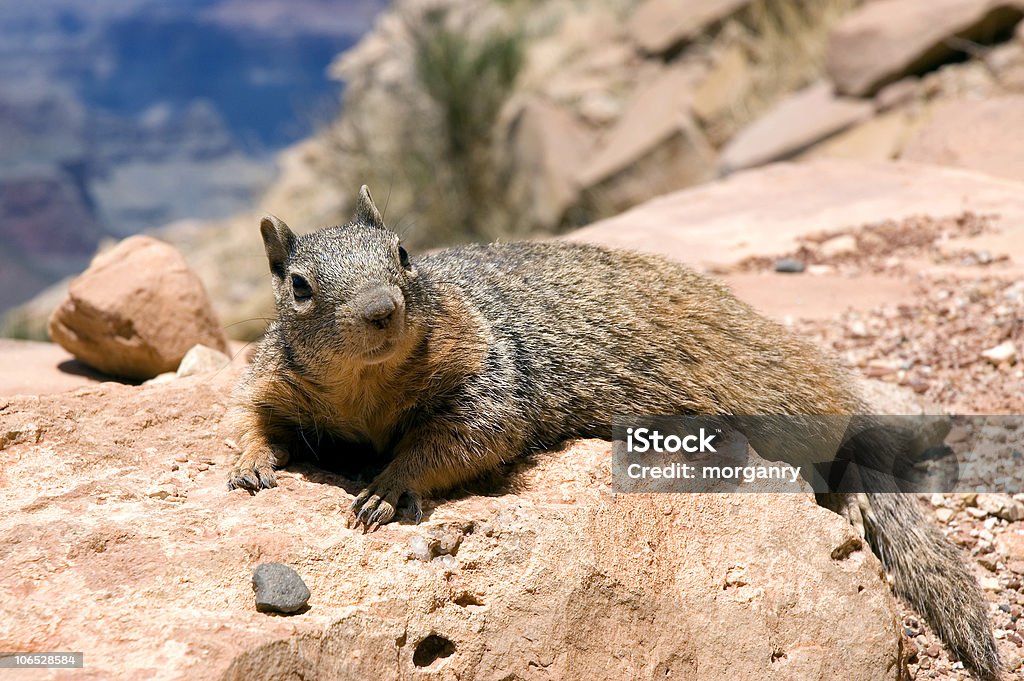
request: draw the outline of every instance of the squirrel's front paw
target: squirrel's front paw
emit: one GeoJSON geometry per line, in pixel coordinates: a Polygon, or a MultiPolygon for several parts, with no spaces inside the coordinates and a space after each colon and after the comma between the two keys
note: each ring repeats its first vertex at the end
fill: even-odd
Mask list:
{"type": "Polygon", "coordinates": [[[239,459],[229,476],[227,485],[229,490],[240,489],[245,489],[253,493],[266,489],[277,487],[276,477],[273,471],[274,466],[277,462],[277,458],[272,453],[268,452],[254,454],[246,451],[239,459]]]}
{"type": "Polygon", "coordinates": [[[420,522],[422,513],[419,495],[409,489],[407,485],[397,481],[390,480],[383,473],[357,496],[352,504],[351,509],[355,516],[349,524],[350,527],[363,527],[365,532],[375,531],[380,525],[388,523],[394,518],[399,501],[403,495],[408,495],[412,503],[415,522],[420,522]]]}

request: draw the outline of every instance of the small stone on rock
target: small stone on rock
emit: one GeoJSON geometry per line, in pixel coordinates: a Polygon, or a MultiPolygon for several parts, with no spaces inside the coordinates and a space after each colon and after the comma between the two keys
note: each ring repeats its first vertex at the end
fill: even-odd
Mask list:
{"type": "Polygon", "coordinates": [[[454,556],[445,554],[447,555],[441,555],[434,559],[434,562],[443,566],[449,569],[454,569],[459,566],[458,559],[454,556]]]}
{"type": "Polygon", "coordinates": [[[829,239],[820,245],[820,251],[823,256],[829,258],[833,258],[856,253],[858,249],[857,239],[851,235],[841,235],[829,239]]]}
{"type": "Polygon", "coordinates": [[[165,500],[177,496],[175,488],[171,485],[160,485],[150,489],[146,492],[146,496],[159,500],[165,500]]]}
{"type": "Polygon", "coordinates": [[[1017,353],[1015,345],[1012,341],[1007,341],[980,353],[982,357],[992,363],[997,365],[1003,362],[1012,362],[1016,357],[1017,353]]]}
{"type": "Polygon", "coordinates": [[[976,501],[977,507],[989,515],[1006,520],[1011,522],[1024,519],[1024,503],[1015,500],[1007,494],[979,494],[976,501]]]}
{"type": "Polygon", "coordinates": [[[975,507],[968,507],[966,510],[969,515],[974,518],[979,519],[985,518],[987,516],[987,512],[983,509],[975,507]]]}
{"type": "Polygon", "coordinates": [[[159,374],[153,378],[147,380],[142,383],[145,385],[157,385],[172,382],[177,378],[177,374],[173,372],[165,372],[159,374]]]}
{"type": "Polygon", "coordinates": [[[982,589],[988,591],[998,591],[1001,589],[998,578],[994,577],[981,577],[978,581],[982,589]]]}
{"type": "Polygon", "coordinates": [[[407,555],[410,559],[414,559],[426,562],[430,561],[433,556],[430,545],[426,538],[417,534],[410,539],[407,555]]]}
{"type": "Polygon", "coordinates": [[[179,378],[216,372],[230,364],[230,357],[222,352],[201,344],[196,344],[186,353],[178,367],[175,375],[179,378]]]}
{"type": "Polygon", "coordinates": [[[309,589],[294,569],[281,563],[262,563],[253,572],[253,588],[255,592],[256,607],[259,612],[275,612],[290,614],[298,612],[305,608],[310,597],[309,589]]]}
{"type": "Polygon", "coordinates": [[[805,265],[802,261],[794,259],[784,258],[776,261],[774,265],[775,271],[781,273],[802,273],[805,269],[805,265]]]}

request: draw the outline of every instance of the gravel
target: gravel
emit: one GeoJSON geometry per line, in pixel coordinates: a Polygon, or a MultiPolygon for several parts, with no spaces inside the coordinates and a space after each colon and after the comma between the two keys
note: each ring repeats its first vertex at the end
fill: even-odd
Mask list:
{"type": "MultiPolygon", "coordinates": [[[[856,240],[857,250],[842,249],[830,258],[819,247],[840,233],[822,234],[807,240],[797,251],[772,258],[750,259],[740,269],[751,271],[771,271],[779,259],[792,259],[849,276],[882,273],[907,279],[917,293],[915,303],[840,313],[830,320],[794,320],[793,329],[833,350],[847,366],[870,377],[912,389],[933,413],[980,415],[1024,414],[1024,361],[1016,354],[1024,348],[1024,281],[987,252],[974,253],[951,250],[946,242],[951,237],[975,236],[990,231],[988,218],[968,213],[940,220],[916,216],[900,222],[886,222],[842,231],[856,240]]],[[[926,513],[959,548],[981,584],[1007,678],[1024,678],[1024,510],[1024,494],[990,495],[969,493],[921,495],[920,502],[926,513]]],[[[1019,488],[1024,454],[1017,451],[1007,457],[1006,431],[1015,431],[1015,420],[956,419],[947,442],[979,441],[993,444],[986,450],[992,454],[965,484],[1012,480],[1019,488]]],[[[901,625],[907,640],[911,678],[947,680],[971,678],[916,612],[903,603],[901,625]]]]}

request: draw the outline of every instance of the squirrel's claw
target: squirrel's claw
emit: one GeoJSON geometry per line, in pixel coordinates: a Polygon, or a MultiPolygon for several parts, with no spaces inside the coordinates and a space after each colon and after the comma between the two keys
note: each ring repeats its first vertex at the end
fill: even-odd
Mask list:
{"type": "Polygon", "coordinates": [[[228,490],[244,489],[254,494],[262,489],[267,489],[279,486],[271,465],[262,466],[255,463],[245,463],[241,462],[230,473],[227,484],[228,490]]]}
{"type": "MultiPolygon", "coordinates": [[[[388,485],[382,485],[375,481],[355,498],[351,507],[354,517],[348,525],[353,528],[363,526],[364,532],[371,532],[394,519],[399,500],[406,491],[399,489],[387,489],[388,485]],[[386,489],[378,489],[382,486],[386,489]]],[[[418,498],[414,504],[417,511],[419,510],[418,498]]],[[[422,514],[417,513],[417,518],[422,514]]]]}

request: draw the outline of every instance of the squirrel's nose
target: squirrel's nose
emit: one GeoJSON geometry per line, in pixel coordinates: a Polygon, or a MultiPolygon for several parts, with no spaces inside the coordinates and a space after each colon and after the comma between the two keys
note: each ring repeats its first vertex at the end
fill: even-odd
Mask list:
{"type": "Polygon", "coordinates": [[[396,304],[393,298],[384,291],[365,304],[362,313],[363,318],[370,324],[379,329],[385,329],[390,324],[396,309],[396,304]]]}

